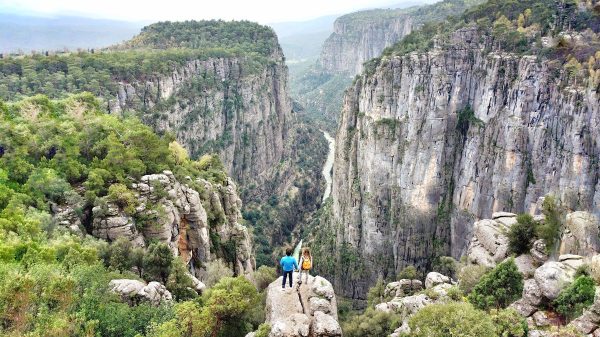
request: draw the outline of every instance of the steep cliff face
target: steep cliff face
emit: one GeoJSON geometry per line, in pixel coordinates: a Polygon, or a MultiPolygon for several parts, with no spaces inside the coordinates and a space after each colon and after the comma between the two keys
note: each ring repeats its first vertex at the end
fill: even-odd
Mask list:
{"type": "Polygon", "coordinates": [[[378,276],[392,275],[408,263],[426,269],[431,257],[450,254],[458,258],[464,252],[470,236],[472,219],[488,218],[496,211],[524,212],[534,206],[539,197],[552,193],[571,209],[599,211],[600,201],[599,166],[600,104],[594,81],[585,82],[571,78],[554,63],[541,61],[535,57],[503,52],[486,52],[484,39],[476,28],[463,28],[451,34],[445,42],[437,40],[433,49],[425,53],[413,53],[383,59],[377,67],[361,75],[347,93],[336,139],[337,144],[333,182],[332,224],[337,236],[336,247],[342,256],[356,257],[360,266],[353,277],[338,276],[335,283],[347,296],[361,297],[378,276]]]}
{"type": "Polygon", "coordinates": [[[364,21],[355,21],[353,15],[342,16],[334,22],[334,31],[324,43],[319,62],[322,68],[332,73],[345,72],[355,74],[362,72],[362,64],[372,58],[379,56],[384,49],[396,42],[411,32],[413,25],[413,19],[401,11],[395,16],[376,15],[379,10],[373,10],[373,19],[364,21]]]}
{"type": "Polygon", "coordinates": [[[109,111],[120,113],[135,110],[144,111],[143,120],[160,132],[172,131],[180,143],[186,147],[193,157],[209,152],[218,153],[229,173],[240,183],[246,183],[263,180],[267,170],[282,159],[283,145],[292,120],[292,110],[287,88],[287,71],[281,49],[277,45],[269,59],[263,63],[253,62],[236,57],[210,58],[206,60],[191,60],[168,75],[153,77],[147,80],[130,83],[120,82],[116,96],[109,101],[109,111]]]}

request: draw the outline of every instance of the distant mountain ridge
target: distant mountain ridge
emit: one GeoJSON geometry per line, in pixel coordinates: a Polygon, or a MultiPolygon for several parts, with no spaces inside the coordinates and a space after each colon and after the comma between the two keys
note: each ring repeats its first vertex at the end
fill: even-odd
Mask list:
{"type": "Polygon", "coordinates": [[[132,38],[147,23],[141,22],[131,22],[70,16],[43,17],[30,15],[8,14],[0,14],[0,53],[14,53],[21,52],[28,53],[34,51],[50,51],[68,49],[84,49],[105,47],[132,38]]]}

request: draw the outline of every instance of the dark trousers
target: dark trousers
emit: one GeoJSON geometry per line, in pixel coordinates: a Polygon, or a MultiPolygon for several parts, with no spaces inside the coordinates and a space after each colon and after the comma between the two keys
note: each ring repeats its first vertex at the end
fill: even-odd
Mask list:
{"type": "Polygon", "coordinates": [[[285,288],[286,279],[288,276],[289,274],[289,286],[292,287],[293,279],[293,270],[291,271],[283,271],[283,276],[282,287],[285,288]]]}

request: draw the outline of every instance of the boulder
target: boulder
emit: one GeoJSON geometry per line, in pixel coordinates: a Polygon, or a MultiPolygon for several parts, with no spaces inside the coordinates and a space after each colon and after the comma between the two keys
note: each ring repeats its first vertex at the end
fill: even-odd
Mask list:
{"type": "Polygon", "coordinates": [[[532,315],[533,319],[534,322],[537,327],[545,327],[551,325],[551,323],[547,315],[544,311],[537,311],[532,315]]]}
{"type": "Polygon", "coordinates": [[[567,214],[565,224],[565,229],[562,236],[559,250],[559,254],[574,254],[588,256],[596,254],[600,251],[599,228],[599,222],[597,217],[591,213],[578,211],[567,214]]]}
{"type": "Polygon", "coordinates": [[[167,290],[165,286],[157,282],[152,281],[138,292],[138,295],[144,298],[151,303],[155,305],[158,305],[164,302],[172,301],[172,297],[171,293],[167,290]]]}
{"type": "Polygon", "coordinates": [[[564,255],[560,255],[558,260],[567,266],[574,270],[575,270],[582,266],[584,263],[583,257],[579,255],[570,254],[566,254],[564,255]]]}
{"type": "Polygon", "coordinates": [[[195,277],[194,275],[189,274],[189,275],[192,280],[194,286],[194,290],[199,294],[202,294],[205,289],[206,289],[206,285],[195,277]]]}
{"type": "Polygon", "coordinates": [[[485,219],[475,222],[473,226],[473,237],[467,250],[467,259],[472,263],[488,267],[495,267],[496,264],[508,257],[508,239],[505,234],[508,229],[515,221],[513,213],[495,213],[496,220],[490,219],[485,219]]]}
{"type": "Polygon", "coordinates": [[[526,279],[531,278],[533,275],[535,271],[536,267],[536,262],[533,257],[529,254],[522,254],[524,255],[517,256],[514,260],[515,263],[519,271],[523,276],[526,279]]]}
{"type": "Polygon", "coordinates": [[[423,283],[419,280],[401,279],[401,280],[387,284],[384,292],[384,296],[389,297],[389,296],[394,297],[399,297],[408,296],[413,294],[423,289],[423,283]]]}
{"type": "Polygon", "coordinates": [[[525,300],[530,304],[534,306],[537,306],[541,304],[543,300],[543,295],[539,286],[535,279],[529,279],[525,280],[522,294],[522,299],[525,300]]]}
{"type": "Polygon", "coordinates": [[[546,252],[546,245],[543,239],[539,239],[535,241],[534,242],[531,249],[530,250],[530,254],[536,263],[540,264],[544,263],[548,260],[548,256],[546,252]]]}
{"type": "Polygon", "coordinates": [[[322,336],[342,336],[342,331],[340,326],[338,322],[332,316],[317,310],[314,314],[314,317],[312,325],[311,337],[322,336]]]}
{"type": "Polygon", "coordinates": [[[520,299],[510,305],[510,307],[516,310],[520,315],[524,317],[528,317],[530,316],[538,310],[537,307],[534,306],[524,299],[520,299]]]}
{"type": "Polygon", "coordinates": [[[402,306],[405,311],[405,316],[409,316],[414,314],[426,306],[435,302],[425,294],[417,294],[419,295],[414,295],[402,298],[401,300],[402,306]]]}
{"type": "Polygon", "coordinates": [[[151,282],[148,284],[137,280],[125,279],[114,279],[109,282],[109,287],[111,291],[120,295],[122,299],[130,304],[135,304],[141,301],[147,301],[154,305],[158,305],[162,303],[172,301],[172,295],[163,285],[157,282],[151,282]]]}
{"type": "Polygon", "coordinates": [[[435,272],[431,272],[426,275],[425,285],[426,289],[428,289],[440,284],[447,283],[451,283],[451,279],[449,277],[439,273],[435,272]]]}
{"type": "Polygon", "coordinates": [[[560,262],[550,261],[544,264],[535,271],[534,278],[543,296],[549,300],[553,300],[557,298],[561,290],[573,281],[575,270],[560,262]]]}

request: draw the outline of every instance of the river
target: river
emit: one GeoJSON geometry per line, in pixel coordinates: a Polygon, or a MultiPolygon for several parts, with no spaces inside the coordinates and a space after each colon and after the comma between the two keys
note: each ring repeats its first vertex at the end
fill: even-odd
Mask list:
{"type": "Polygon", "coordinates": [[[322,131],[324,136],[329,144],[329,152],[325,163],[323,167],[322,173],[326,181],[326,187],[325,191],[323,195],[323,203],[329,197],[331,193],[332,183],[332,170],[334,161],[335,149],[335,139],[331,137],[329,133],[325,131],[322,131]]]}

